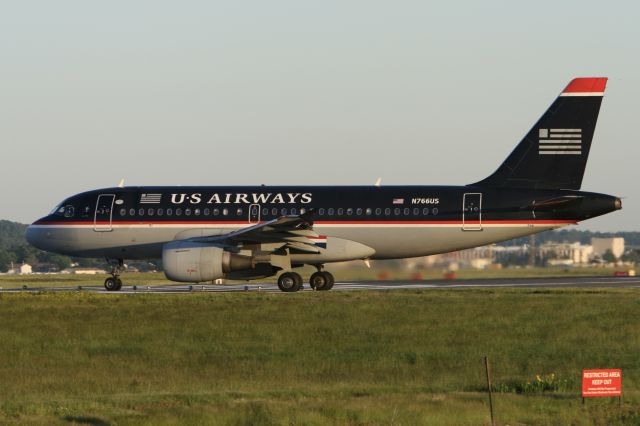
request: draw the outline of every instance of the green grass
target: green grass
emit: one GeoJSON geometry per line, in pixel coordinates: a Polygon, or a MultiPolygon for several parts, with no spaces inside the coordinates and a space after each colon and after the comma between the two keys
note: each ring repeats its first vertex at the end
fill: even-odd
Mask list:
{"type": "Polygon", "coordinates": [[[634,289],[471,289],[378,292],[307,292],[296,294],[263,293],[159,295],[143,294],[117,296],[80,293],[29,293],[0,295],[0,423],[69,424],[425,424],[489,424],[482,357],[489,355],[496,388],[508,391],[494,395],[499,424],[640,424],[640,324],[637,320],[640,298],[634,289]],[[624,398],[621,409],[613,399],[591,399],[583,408],[579,397],[580,375],[582,368],[623,368],[624,398]],[[554,373],[564,384],[552,392],[517,393],[538,375],[554,373]]]}

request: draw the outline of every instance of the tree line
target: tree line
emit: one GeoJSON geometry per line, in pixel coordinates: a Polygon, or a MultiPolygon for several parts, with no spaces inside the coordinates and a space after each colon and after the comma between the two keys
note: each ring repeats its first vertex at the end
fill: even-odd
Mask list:
{"type": "MultiPolygon", "coordinates": [[[[12,265],[17,266],[26,263],[33,267],[34,272],[52,272],[61,271],[71,266],[86,267],[94,267],[109,270],[109,265],[105,259],[95,258],[78,258],[61,255],[40,250],[32,246],[26,241],[25,234],[27,225],[15,222],[4,220],[0,220],[0,272],[6,272],[10,269],[12,265]]],[[[142,262],[129,263],[129,266],[133,266],[142,271],[158,269],[159,261],[154,261],[153,264],[142,262]]]]}

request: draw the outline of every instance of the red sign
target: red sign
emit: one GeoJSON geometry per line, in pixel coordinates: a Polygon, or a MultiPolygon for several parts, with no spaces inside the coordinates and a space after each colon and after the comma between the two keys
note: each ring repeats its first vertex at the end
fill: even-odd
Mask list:
{"type": "Polygon", "coordinates": [[[582,383],[582,397],[600,397],[621,396],[622,388],[622,371],[619,369],[604,369],[602,370],[583,370],[582,383]]]}

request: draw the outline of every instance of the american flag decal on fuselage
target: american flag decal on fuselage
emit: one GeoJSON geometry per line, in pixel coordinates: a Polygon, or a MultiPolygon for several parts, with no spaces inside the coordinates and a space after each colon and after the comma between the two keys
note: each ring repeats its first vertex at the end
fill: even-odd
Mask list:
{"type": "Polygon", "coordinates": [[[141,194],[140,203],[143,204],[159,204],[161,201],[162,194],[152,194],[144,193],[146,194],[141,194]]]}
{"type": "Polygon", "coordinates": [[[326,249],[327,247],[327,237],[323,235],[319,235],[316,237],[306,237],[309,239],[318,247],[326,249]]]}
{"type": "Polygon", "coordinates": [[[568,129],[564,128],[554,129],[548,129],[539,129],[539,155],[582,155],[582,129],[568,129]]]}

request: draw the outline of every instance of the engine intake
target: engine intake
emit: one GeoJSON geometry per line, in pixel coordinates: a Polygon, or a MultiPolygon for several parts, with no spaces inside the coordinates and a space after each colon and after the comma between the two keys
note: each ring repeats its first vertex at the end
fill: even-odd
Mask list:
{"type": "Polygon", "coordinates": [[[195,282],[212,281],[222,277],[229,272],[252,269],[254,265],[253,258],[228,252],[222,248],[214,245],[184,241],[175,241],[164,245],[162,255],[163,265],[166,277],[172,281],[183,282],[195,282]]]}

